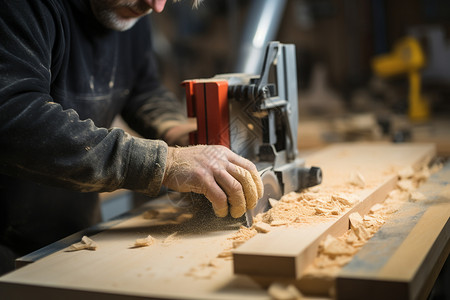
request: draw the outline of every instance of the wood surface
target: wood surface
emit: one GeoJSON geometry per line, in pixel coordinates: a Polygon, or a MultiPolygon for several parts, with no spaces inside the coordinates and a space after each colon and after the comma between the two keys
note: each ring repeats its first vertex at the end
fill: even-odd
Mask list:
{"type": "Polygon", "coordinates": [[[426,299],[438,274],[450,252],[450,162],[441,171],[433,175],[419,190],[426,198],[422,201],[406,203],[374,236],[340,273],[336,281],[337,299],[412,299],[426,299]]]}
{"type": "MultiPolygon", "coordinates": [[[[98,249],[94,251],[65,252],[61,250],[40,259],[0,278],[0,299],[58,299],[192,299],[270,299],[264,287],[253,277],[233,274],[233,261],[224,259],[217,259],[217,255],[222,252],[229,236],[236,231],[236,227],[201,219],[200,223],[195,218],[184,222],[175,221],[179,215],[183,213],[179,203],[168,197],[167,201],[175,204],[175,210],[166,212],[159,220],[149,220],[138,214],[125,220],[106,227],[104,231],[89,236],[98,244],[98,249]],[[145,237],[149,234],[158,239],[157,244],[142,248],[132,248],[136,239],[145,237]],[[162,242],[168,235],[178,232],[175,241],[166,244],[162,242]]],[[[322,167],[324,174],[324,185],[338,188],[341,175],[352,169],[358,169],[366,178],[368,189],[360,191],[365,198],[370,199],[379,188],[388,190],[394,185],[394,172],[408,165],[419,166],[435,153],[432,145],[373,145],[347,144],[332,146],[307,159],[308,164],[322,167]],[[382,174],[383,180],[373,180],[382,174]]],[[[300,262],[294,249],[304,248],[304,241],[309,240],[314,244],[318,236],[322,236],[329,224],[323,224],[295,232],[291,230],[281,230],[274,235],[266,236],[270,239],[257,250],[279,259],[288,269],[295,261],[294,270],[287,274],[298,274],[300,262]],[[274,255],[274,251],[281,249],[270,243],[274,237],[278,240],[284,255],[274,255]]],[[[255,245],[262,242],[258,236],[240,247],[246,248],[247,244],[255,245]]],[[[312,248],[305,252],[312,257],[314,252],[312,248]]],[[[284,265],[272,265],[272,269],[278,269],[284,265]]],[[[341,226],[348,227],[347,221],[341,221],[341,226]]]]}
{"type": "Polygon", "coordinates": [[[300,278],[303,272],[315,257],[319,244],[328,234],[338,236],[344,233],[349,227],[348,216],[354,212],[358,212],[362,215],[367,213],[374,204],[382,202],[390,191],[395,187],[397,180],[397,172],[404,168],[410,166],[416,169],[425,165],[435,154],[435,148],[430,144],[341,144],[329,147],[315,155],[307,158],[306,164],[310,166],[317,165],[321,167],[323,172],[323,182],[321,188],[336,192],[345,189],[348,185],[348,172],[357,171],[367,180],[365,188],[353,192],[362,200],[337,219],[326,223],[307,225],[297,228],[277,229],[265,235],[257,235],[233,252],[234,273],[256,276],[280,277],[289,278],[300,278]]]}

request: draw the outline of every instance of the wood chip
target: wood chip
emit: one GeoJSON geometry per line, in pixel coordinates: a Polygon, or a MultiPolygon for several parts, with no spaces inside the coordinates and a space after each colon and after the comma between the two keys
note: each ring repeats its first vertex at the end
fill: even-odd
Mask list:
{"type": "Polygon", "coordinates": [[[411,178],[413,177],[415,173],[414,169],[410,166],[407,167],[403,169],[398,172],[398,175],[400,179],[406,179],[411,178]]]}
{"type": "Polygon", "coordinates": [[[354,196],[343,194],[335,194],[331,196],[331,199],[338,202],[346,206],[350,206],[357,201],[357,198],[354,196]]]}
{"type": "Polygon", "coordinates": [[[277,206],[277,205],[279,202],[280,201],[272,198],[269,198],[269,202],[272,208],[277,206]]]}
{"type": "Polygon", "coordinates": [[[178,240],[179,239],[177,235],[178,232],[174,232],[163,240],[162,244],[167,246],[168,245],[172,244],[178,240]]]}
{"type": "Polygon", "coordinates": [[[136,240],[133,247],[136,248],[142,247],[146,247],[151,245],[155,243],[156,242],[155,238],[154,238],[150,235],[149,234],[146,238],[136,239],[136,240]]]}
{"type": "Polygon", "coordinates": [[[369,212],[372,214],[376,212],[377,212],[383,208],[383,205],[382,205],[378,203],[376,204],[371,207],[369,212]]]}
{"type": "Polygon", "coordinates": [[[360,227],[364,225],[363,219],[359,213],[355,212],[355,213],[350,214],[349,219],[351,228],[355,229],[356,228],[360,227]]]}
{"type": "Polygon", "coordinates": [[[293,285],[291,284],[288,285],[276,282],[270,285],[268,291],[269,295],[273,298],[271,299],[280,300],[298,300],[303,299],[303,297],[299,290],[293,285]]]}
{"type": "Polygon", "coordinates": [[[357,251],[343,240],[341,239],[338,239],[330,235],[328,235],[326,239],[324,241],[322,245],[322,253],[332,256],[347,255],[351,255],[357,251]]]}
{"type": "Polygon", "coordinates": [[[220,252],[217,257],[220,258],[230,258],[232,257],[232,253],[231,250],[225,250],[221,252],[220,252]]]}
{"type": "Polygon", "coordinates": [[[258,222],[258,223],[253,224],[253,228],[259,233],[268,233],[272,229],[270,225],[266,223],[262,222],[258,222]]]}
{"type": "Polygon", "coordinates": [[[412,193],[411,191],[411,195],[410,200],[411,202],[424,201],[426,200],[426,196],[423,194],[417,191],[413,191],[412,193]]]}
{"type": "Polygon", "coordinates": [[[364,188],[366,184],[365,180],[361,173],[358,172],[358,171],[354,171],[350,173],[348,181],[349,183],[350,184],[360,188],[364,188]]]}
{"type": "Polygon", "coordinates": [[[66,249],[66,252],[70,252],[82,250],[95,250],[97,249],[97,245],[93,240],[86,236],[83,236],[80,242],[76,243],[73,244],[66,249]]]}
{"type": "Polygon", "coordinates": [[[413,191],[415,188],[411,180],[406,180],[404,179],[397,182],[397,186],[400,190],[404,191],[409,192],[413,191]]]}
{"type": "Polygon", "coordinates": [[[286,225],[290,222],[287,220],[277,220],[273,221],[269,224],[272,226],[279,226],[286,225]]]}

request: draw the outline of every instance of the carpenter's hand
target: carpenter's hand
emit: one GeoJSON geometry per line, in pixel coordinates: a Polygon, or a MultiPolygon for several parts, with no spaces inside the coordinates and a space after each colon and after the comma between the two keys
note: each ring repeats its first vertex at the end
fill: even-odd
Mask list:
{"type": "Polygon", "coordinates": [[[187,123],[173,127],[167,131],[163,139],[170,145],[172,146],[176,145],[181,146],[187,146],[189,143],[189,133],[197,130],[197,126],[196,119],[194,118],[189,118],[187,122],[187,123]]]}
{"type": "Polygon", "coordinates": [[[211,202],[216,215],[221,218],[228,214],[228,203],[230,206],[230,215],[235,218],[242,216],[246,210],[254,208],[258,199],[262,197],[263,193],[263,185],[260,177],[254,164],[223,146],[212,146],[200,145],[198,146],[185,147],[179,148],[169,147],[168,155],[163,183],[167,187],[180,192],[192,192],[203,194],[211,202]]]}

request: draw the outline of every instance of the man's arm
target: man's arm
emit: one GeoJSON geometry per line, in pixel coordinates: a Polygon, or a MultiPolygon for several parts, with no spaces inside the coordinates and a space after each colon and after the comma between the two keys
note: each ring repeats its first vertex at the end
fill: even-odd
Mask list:
{"type": "Polygon", "coordinates": [[[144,137],[149,138],[163,139],[170,145],[187,145],[188,132],[193,131],[197,128],[194,123],[189,121],[186,116],[185,103],[181,102],[173,93],[169,91],[161,84],[155,56],[153,49],[149,18],[146,17],[136,24],[134,29],[140,39],[133,39],[134,56],[139,67],[134,87],[126,104],[122,111],[122,117],[130,127],[144,137]]]}
{"type": "Polygon", "coordinates": [[[133,138],[119,129],[97,128],[91,120],[81,120],[75,110],[65,110],[49,95],[52,80],[51,67],[58,59],[56,43],[62,43],[66,27],[58,23],[62,8],[52,1],[10,1],[2,0],[0,15],[0,71],[0,172],[10,176],[30,179],[34,181],[82,191],[110,191],[120,188],[127,188],[155,195],[159,190],[163,175],[167,153],[167,145],[163,142],[133,138]]]}

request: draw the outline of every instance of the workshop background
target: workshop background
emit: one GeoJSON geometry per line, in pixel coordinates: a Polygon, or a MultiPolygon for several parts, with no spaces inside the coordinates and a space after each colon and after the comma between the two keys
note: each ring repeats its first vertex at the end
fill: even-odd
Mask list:
{"type": "MultiPolygon", "coordinates": [[[[260,65],[251,60],[257,56],[263,58],[267,40],[296,44],[299,105],[298,147],[302,155],[334,143],[360,141],[414,142],[435,143],[439,157],[450,157],[450,2],[445,0],[249,0],[204,0],[198,9],[193,9],[189,0],[177,2],[168,1],[163,12],[151,14],[154,45],[163,82],[185,105],[185,90],[180,83],[186,79],[208,78],[225,73],[260,73],[260,65]],[[417,63],[392,54],[396,46],[409,36],[419,42],[424,61],[417,68],[417,63]],[[385,77],[376,75],[373,67],[375,59],[382,55],[392,55],[394,67],[400,62],[402,66],[394,76],[385,77]],[[411,94],[425,100],[430,105],[420,121],[410,119],[408,110],[411,94]],[[410,92],[411,75],[417,71],[421,83],[419,91],[410,92]]],[[[148,201],[147,197],[124,190],[102,194],[102,216],[105,221],[148,201]]],[[[113,124],[135,134],[119,117],[113,124]]]]}
{"type": "MultiPolygon", "coordinates": [[[[168,2],[163,13],[152,15],[155,45],[165,84],[181,98],[185,95],[180,83],[186,79],[211,77],[217,74],[247,71],[244,60],[250,57],[245,48],[254,47],[250,27],[255,27],[253,15],[266,14],[259,19],[269,27],[266,34],[283,43],[292,43],[296,45],[299,95],[299,149],[315,148],[336,142],[363,140],[387,140],[437,143],[439,154],[450,154],[450,21],[450,2],[443,0],[373,0],[369,1],[347,0],[256,0],[205,0],[199,9],[192,9],[190,1],[168,2]],[[384,77],[375,75],[373,63],[376,56],[393,53],[395,47],[407,36],[414,37],[420,44],[425,61],[420,67],[409,61],[394,76],[384,77]],[[411,80],[411,72],[418,70],[421,87],[416,94],[429,104],[429,112],[419,111],[421,122],[411,120],[408,116],[411,80]],[[268,16],[263,6],[272,11],[268,16]]],[[[264,51],[266,44],[258,46],[264,51]]],[[[265,24],[258,24],[260,30],[265,24]]]]}

